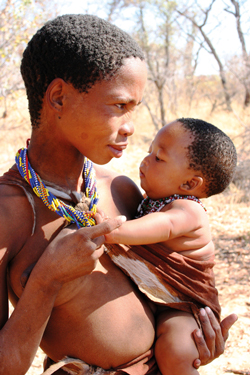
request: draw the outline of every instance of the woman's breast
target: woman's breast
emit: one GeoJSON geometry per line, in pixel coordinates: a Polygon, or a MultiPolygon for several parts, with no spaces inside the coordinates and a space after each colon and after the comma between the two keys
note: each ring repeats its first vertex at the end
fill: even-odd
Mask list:
{"type": "Polygon", "coordinates": [[[56,301],[56,306],[53,311],[42,342],[42,348],[52,359],[58,360],[65,356],[70,356],[82,359],[86,362],[105,368],[116,367],[125,363],[144,353],[152,346],[154,339],[154,320],[152,312],[144,298],[128,278],[117,268],[113,265],[108,257],[104,255],[94,271],[89,275],[78,281],[74,290],[73,284],[64,288],[56,301]]]}

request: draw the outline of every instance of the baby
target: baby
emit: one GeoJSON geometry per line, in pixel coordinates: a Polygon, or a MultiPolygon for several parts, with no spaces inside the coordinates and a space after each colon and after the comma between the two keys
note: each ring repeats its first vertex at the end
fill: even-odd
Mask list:
{"type": "MultiPolygon", "coordinates": [[[[147,196],[142,202],[138,209],[138,217],[134,220],[125,222],[122,226],[105,236],[109,255],[112,257],[113,245],[108,244],[142,245],[157,244],[162,252],[158,261],[153,264],[162,272],[162,259],[175,256],[174,262],[178,262],[182,258],[189,265],[198,264],[198,271],[191,275],[190,281],[198,279],[201,285],[205,281],[200,265],[205,264],[205,273],[208,264],[214,264],[214,246],[210,233],[208,215],[200,199],[220,193],[228,186],[233,177],[237,160],[236,151],[233,143],[228,136],[216,127],[202,120],[186,118],[181,118],[165,126],[158,132],[149,149],[149,153],[142,161],[140,167],[140,176],[141,186],[145,191],[147,196]]],[[[193,366],[193,361],[199,356],[191,333],[198,327],[197,322],[192,314],[178,307],[174,310],[173,305],[167,304],[173,308],[157,305],[157,319],[155,354],[160,371],[164,375],[194,375],[199,373],[193,366]]],[[[212,309],[217,298],[217,294],[212,273],[212,281],[205,291],[206,297],[209,302],[211,290],[214,294],[210,301],[212,309]]],[[[197,307],[202,307],[199,296],[200,290],[194,290],[192,296],[185,299],[189,303],[197,298],[197,307]]],[[[140,256],[146,255],[148,247],[144,247],[140,256]]],[[[218,303],[217,316],[219,320],[220,307],[218,303]]],[[[154,258],[157,251],[154,247],[154,258]]],[[[133,278],[136,282],[137,276],[133,278]]],[[[146,257],[150,261],[150,256],[146,257]]]]}

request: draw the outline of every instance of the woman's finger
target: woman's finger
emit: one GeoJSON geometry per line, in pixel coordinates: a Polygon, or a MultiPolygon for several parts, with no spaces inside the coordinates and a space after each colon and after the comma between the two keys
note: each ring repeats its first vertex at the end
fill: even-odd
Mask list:
{"type": "MultiPolygon", "coordinates": [[[[119,227],[126,221],[126,217],[121,215],[122,216],[116,216],[118,217],[112,219],[108,219],[99,224],[89,228],[89,238],[93,240],[98,237],[101,236],[103,236],[111,232],[115,229],[119,227]]],[[[82,228],[78,230],[81,231],[87,230],[85,229],[87,228],[82,228]]]]}
{"type": "Polygon", "coordinates": [[[199,354],[199,358],[197,359],[193,362],[193,366],[198,369],[200,367],[198,366],[204,365],[210,362],[211,354],[204,337],[202,334],[201,330],[196,329],[193,333],[194,340],[198,350],[199,354]]]}
{"type": "Polygon", "coordinates": [[[229,334],[229,330],[232,326],[238,319],[238,316],[235,314],[231,314],[225,318],[221,321],[221,327],[222,335],[225,341],[228,339],[229,334]]]}

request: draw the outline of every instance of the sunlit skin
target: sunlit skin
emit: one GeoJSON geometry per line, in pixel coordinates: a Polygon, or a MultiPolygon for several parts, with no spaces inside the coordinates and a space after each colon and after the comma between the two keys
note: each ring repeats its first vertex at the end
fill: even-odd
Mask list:
{"type": "Polygon", "coordinates": [[[64,147],[73,147],[97,164],[106,164],[114,157],[118,158],[122,156],[123,150],[127,147],[128,141],[128,137],[132,135],[134,131],[134,126],[132,120],[132,114],[135,108],[141,103],[146,82],[147,73],[145,64],[140,59],[134,59],[135,61],[129,61],[119,69],[119,74],[107,81],[99,81],[86,93],[80,93],[71,86],[69,92],[70,93],[67,99],[69,104],[69,111],[63,113],[62,122],[58,130],[61,141],[64,147]]]}
{"type": "MultiPolygon", "coordinates": [[[[69,228],[63,230],[64,220],[46,207],[40,199],[34,196],[36,215],[35,233],[31,236],[34,218],[31,206],[23,190],[16,186],[0,185],[0,226],[1,230],[0,245],[0,324],[2,328],[0,335],[0,374],[19,375],[26,373],[41,342],[41,347],[55,362],[66,356],[72,356],[107,369],[126,363],[147,351],[153,345],[155,334],[154,317],[148,303],[132,283],[109,259],[103,252],[104,235],[121,225],[121,220],[116,218],[91,228],[76,230],[69,228]],[[17,308],[8,320],[7,282],[11,301],[17,308]],[[24,290],[20,280],[24,271],[33,268],[24,290]]],[[[98,164],[105,164],[114,157],[120,157],[127,144],[128,137],[133,133],[132,111],[142,100],[146,77],[146,62],[132,58],[127,60],[114,77],[107,81],[96,82],[88,94],[80,93],[60,78],[53,80],[47,89],[43,102],[39,127],[33,129],[28,154],[31,165],[43,179],[71,191],[85,191],[82,177],[84,154],[98,164]]],[[[96,164],[97,187],[100,197],[99,207],[111,218],[121,214],[132,220],[142,196],[135,184],[128,178],[109,171],[96,164]]],[[[201,362],[205,363],[223,352],[224,339],[233,320],[226,323],[221,333],[214,316],[204,310],[201,320],[207,339],[207,347],[201,335],[195,335],[199,349],[201,362]],[[214,340],[214,331],[219,333],[214,340]]]]}
{"type": "MultiPolygon", "coordinates": [[[[131,245],[157,243],[161,243],[165,245],[168,250],[176,251],[195,259],[202,260],[212,259],[214,255],[214,248],[211,238],[208,216],[200,205],[195,202],[187,200],[177,200],[163,207],[160,212],[147,215],[135,220],[126,222],[122,226],[106,236],[107,242],[114,243],[122,243],[131,245]]],[[[147,196],[155,200],[176,194],[183,195],[192,195],[199,198],[206,197],[204,186],[205,182],[201,172],[194,171],[189,166],[189,161],[187,157],[188,147],[193,139],[190,133],[184,129],[181,123],[173,122],[162,128],[157,134],[150,146],[148,154],[142,161],[139,169],[140,173],[141,186],[145,191],[147,196]]]]}
{"type": "MultiPolygon", "coordinates": [[[[208,216],[202,206],[191,200],[176,200],[166,205],[158,212],[151,213],[135,220],[128,221],[111,233],[105,236],[107,243],[117,243],[131,245],[140,245],[158,243],[164,245],[167,254],[173,251],[195,260],[205,261],[214,259],[214,247],[211,237],[208,216]]],[[[140,174],[141,186],[149,197],[154,200],[171,196],[175,194],[184,195],[190,195],[201,198],[206,197],[205,190],[205,181],[200,171],[191,170],[187,156],[188,148],[193,139],[191,133],[185,129],[181,123],[173,122],[163,127],[157,134],[150,146],[148,154],[140,164],[140,174]]],[[[194,361],[199,355],[192,336],[192,332],[199,327],[191,314],[175,310],[167,309],[166,311],[162,310],[158,315],[156,326],[156,336],[155,355],[162,375],[196,375],[200,373],[193,367],[194,361]]]]}
{"type": "MultiPolygon", "coordinates": [[[[54,246],[41,257],[49,242],[63,225],[63,219],[46,208],[39,198],[34,197],[37,213],[35,234],[31,236],[33,216],[30,204],[21,189],[14,187],[1,186],[1,196],[14,195],[13,200],[7,205],[0,201],[1,207],[4,208],[5,216],[0,218],[2,231],[2,248],[9,248],[8,252],[1,251],[2,260],[12,259],[9,275],[9,282],[12,302],[16,305],[17,300],[22,296],[23,290],[20,280],[21,276],[26,269],[41,258],[31,275],[25,289],[27,300],[16,307],[19,320],[16,336],[21,338],[25,331],[29,330],[37,334],[36,343],[43,336],[41,346],[50,357],[57,361],[67,355],[82,359],[88,363],[110,368],[126,363],[149,349],[153,344],[155,332],[153,315],[143,296],[139,294],[134,285],[119,269],[114,266],[105,254],[98,260],[104,249],[96,251],[95,270],[89,274],[89,266],[80,263],[79,257],[83,252],[86,241],[81,243],[78,238],[73,237],[69,246],[66,237],[63,241],[67,249],[62,249],[55,259],[50,257],[54,251],[54,246]],[[49,292],[32,320],[29,315],[26,319],[28,307],[32,311],[38,303],[39,294],[32,290],[34,283],[37,288],[37,278],[40,284],[48,283],[51,289],[60,287],[55,296],[50,300],[54,307],[47,325],[46,310],[49,298],[49,292]],[[73,258],[69,255],[81,247],[81,252],[73,258]],[[70,277],[64,278],[65,270],[70,270],[70,277]],[[39,330],[30,328],[31,324],[35,325],[39,324],[39,330]],[[8,236],[9,227],[16,235],[8,236]],[[49,267],[54,272],[43,272],[49,267]],[[64,281],[59,283],[59,275],[64,281]],[[20,231],[20,219],[23,223],[20,231]]],[[[80,191],[84,187],[82,179],[83,153],[98,163],[107,163],[113,156],[120,157],[133,131],[133,125],[131,119],[132,110],[141,102],[146,81],[146,67],[144,62],[132,58],[120,70],[120,74],[109,81],[96,83],[88,95],[79,93],[69,84],[59,79],[52,82],[45,97],[40,128],[33,130],[29,150],[29,158],[32,165],[43,178],[68,189],[80,191]],[[83,132],[88,142],[83,141],[83,132]],[[73,101],[76,107],[72,111],[73,101]]],[[[96,165],[97,185],[100,198],[99,207],[112,217],[121,213],[132,219],[141,196],[139,190],[128,178],[120,176],[96,165]]],[[[20,341],[23,359],[22,366],[27,366],[27,353],[20,341]]],[[[61,232],[64,236],[75,232],[69,228],[61,232]]],[[[1,313],[1,323],[5,322],[6,316],[2,308],[1,313]]],[[[8,325],[15,324],[15,319],[10,319],[8,325]]],[[[89,233],[84,227],[83,233],[89,233]]],[[[85,264],[89,258],[85,255],[85,264]]],[[[98,243],[105,240],[101,238],[98,243]]]]}
{"type": "Polygon", "coordinates": [[[128,143],[128,137],[132,135],[134,131],[132,116],[133,110],[141,103],[146,82],[147,74],[145,63],[138,59],[129,59],[119,70],[119,74],[107,81],[98,81],[87,93],[80,93],[71,85],[60,79],[53,80],[48,89],[44,101],[41,124],[39,128],[33,130],[29,150],[29,159],[33,167],[42,178],[56,183],[63,186],[72,188],[76,181],[80,177],[73,190],[80,190],[82,183],[83,154],[97,164],[107,164],[113,157],[120,158],[128,143]],[[53,127],[53,140],[48,130],[53,127]],[[55,170],[59,170],[55,177],[55,170]],[[51,142],[55,143],[52,149],[51,142]]]}
{"type": "MultiPolygon", "coordinates": [[[[150,198],[155,199],[163,198],[175,194],[183,194],[183,188],[194,178],[202,178],[201,176],[189,168],[189,161],[187,157],[188,146],[189,146],[192,140],[192,136],[189,132],[185,131],[180,123],[174,122],[162,128],[157,134],[149,148],[148,154],[142,161],[140,167],[140,182],[142,188],[150,198]]],[[[197,193],[200,198],[205,196],[203,192],[204,186],[197,193]]]]}

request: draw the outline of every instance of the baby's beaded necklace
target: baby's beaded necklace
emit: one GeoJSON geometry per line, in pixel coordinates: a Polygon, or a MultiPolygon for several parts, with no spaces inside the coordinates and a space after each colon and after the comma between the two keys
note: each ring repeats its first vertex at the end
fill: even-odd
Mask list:
{"type": "Polygon", "coordinates": [[[97,205],[99,199],[97,193],[95,175],[93,164],[90,160],[85,157],[84,163],[84,167],[85,193],[87,198],[90,198],[89,212],[80,211],[71,206],[66,204],[50,192],[40,177],[31,166],[28,160],[27,152],[27,148],[22,148],[17,152],[15,160],[18,170],[21,175],[29,184],[32,188],[34,192],[52,212],[56,212],[60,216],[65,218],[69,222],[76,223],[78,228],[86,226],[89,227],[95,225],[94,214],[96,213],[97,205]]]}
{"type": "Polygon", "coordinates": [[[203,204],[197,197],[189,195],[181,195],[175,194],[166,198],[162,198],[155,200],[152,199],[148,197],[144,198],[138,208],[136,218],[138,218],[146,215],[153,212],[157,212],[166,205],[174,201],[174,200],[183,199],[195,201],[201,205],[205,211],[207,211],[204,205],[203,204]]]}

